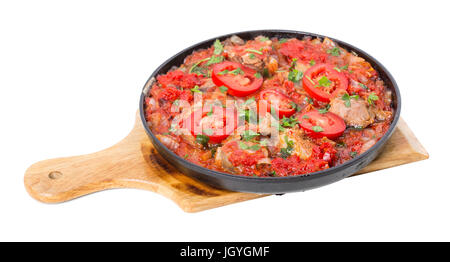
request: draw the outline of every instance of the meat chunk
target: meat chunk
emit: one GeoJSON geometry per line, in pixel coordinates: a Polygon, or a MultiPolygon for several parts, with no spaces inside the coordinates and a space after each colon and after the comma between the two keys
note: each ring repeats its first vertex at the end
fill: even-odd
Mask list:
{"type": "Polygon", "coordinates": [[[263,61],[252,53],[246,53],[241,56],[242,64],[257,71],[261,71],[264,67],[264,65],[265,65],[263,61]]]}
{"type": "Polygon", "coordinates": [[[279,137],[279,143],[278,148],[288,148],[290,143],[291,150],[291,155],[296,155],[304,160],[310,158],[314,144],[305,136],[304,132],[300,129],[288,129],[282,132],[279,137]]]}
{"type": "Polygon", "coordinates": [[[245,43],[245,41],[239,37],[235,35],[231,36],[230,40],[232,44],[237,45],[244,45],[245,43]]]}
{"type": "Polygon", "coordinates": [[[170,136],[166,135],[158,135],[160,134],[156,135],[156,136],[161,143],[165,145],[168,148],[173,151],[179,148],[179,144],[176,140],[176,139],[170,136]]]}
{"type": "Polygon", "coordinates": [[[330,107],[329,111],[338,115],[343,118],[345,122],[348,126],[359,127],[363,128],[373,123],[374,121],[374,114],[368,108],[364,100],[360,99],[350,99],[346,101],[340,95],[331,100],[330,107]]]}

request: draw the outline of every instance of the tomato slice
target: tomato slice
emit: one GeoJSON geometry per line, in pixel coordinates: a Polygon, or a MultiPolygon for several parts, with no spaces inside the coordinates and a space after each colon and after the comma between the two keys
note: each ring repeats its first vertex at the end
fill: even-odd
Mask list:
{"type": "Polygon", "coordinates": [[[191,132],[193,136],[202,135],[209,137],[209,143],[219,143],[230,135],[236,128],[238,119],[236,110],[229,108],[224,108],[220,106],[212,106],[209,111],[205,112],[201,109],[195,111],[191,113],[190,117],[186,120],[186,126],[191,132]]]}
{"type": "Polygon", "coordinates": [[[274,109],[278,112],[278,118],[289,117],[295,113],[296,109],[293,105],[295,105],[293,101],[289,98],[283,94],[278,92],[275,90],[265,90],[260,93],[259,98],[259,106],[263,111],[265,107],[266,111],[271,113],[271,108],[277,105],[274,109]]]}
{"type": "Polygon", "coordinates": [[[253,93],[258,90],[261,86],[263,82],[263,77],[256,77],[255,75],[257,71],[246,67],[241,64],[233,62],[227,61],[213,66],[212,75],[212,79],[215,85],[220,86],[226,86],[228,89],[228,94],[235,96],[242,97],[247,96],[253,93]]]}
{"type": "Polygon", "coordinates": [[[310,67],[305,73],[302,81],[303,87],[308,94],[313,98],[319,101],[325,102],[329,102],[334,93],[340,89],[347,90],[348,84],[348,80],[346,76],[342,73],[335,70],[331,65],[327,64],[317,64],[317,65],[310,67]]]}
{"type": "Polygon", "coordinates": [[[303,113],[300,117],[300,127],[304,129],[310,136],[319,138],[324,136],[330,139],[334,139],[342,135],[346,128],[346,124],[342,118],[332,112],[320,113],[316,109],[308,112],[303,113]]]}

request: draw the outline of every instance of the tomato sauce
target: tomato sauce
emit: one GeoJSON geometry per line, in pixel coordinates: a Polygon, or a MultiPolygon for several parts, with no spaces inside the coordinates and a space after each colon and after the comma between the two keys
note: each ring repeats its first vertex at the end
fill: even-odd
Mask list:
{"type": "Polygon", "coordinates": [[[150,129],[167,148],[188,161],[210,169],[245,176],[270,177],[304,175],[339,165],[367,151],[386,133],[392,121],[394,111],[392,107],[392,93],[379,77],[377,71],[364,59],[340,47],[328,38],[281,39],[259,36],[248,41],[233,37],[224,41],[217,40],[210,48],[195,51],[184,59],[184,63],[166,73],[157,76],[145,101],[145,116],[150,129]]]}

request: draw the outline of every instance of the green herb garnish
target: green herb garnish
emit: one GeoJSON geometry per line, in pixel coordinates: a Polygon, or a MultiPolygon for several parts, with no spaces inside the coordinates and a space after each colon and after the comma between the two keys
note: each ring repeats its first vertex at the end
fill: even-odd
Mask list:
{"type": "Polygon", "coordinates": [[[346,66],[338,67],[337,66],[333,68],[335,69],[335,70],[339,72],[341,72],[343,70],[347,70],[348,66],[349,65],[344,65],[346,66]]]}
{"type": "Polygon", "coordinates": [[[269,38],[265,37],[261,37],[259,40],[262,42],[264,42],[269,40],[269,38]]]}
{"type": "Polygon", "coordinates": [[[237,75],[239,74],[244,75],[244,71],[239,67],[229,72],[230,74],[237,75]]]}
{"type": "Polygon", "coordinates": [[[230,71],[226,69],[222,71],[216,74],[220,75],[224,75],[229,73],[230,71]]]}
{"type": "Polygon", "coordinates": [[[357,152],[353,151],[351,151],[350,154],[351,157],[353,158],[357,156],[357,152]]]}
{"type": "Polygon", "coordinates": [[[299,123],[296,117],[292,116],[288,118],[287,119],[284,115],[283,118],[281,120],[281,126],[286,127],[293,127],[299,123]]]}
{"type": "Polygon", "coordinates": [[[339,56],[340,54],[340,49],[338,47],[334,47],[334,48],[327,50],[327,53],[332,55],[333,56],[339,56]]]}
{"type": "Polygon", "coordinates": [[[262,55],[264,54],[261,52],[261,51],[253,49],[245,49],[245,51],[250,52],[256,53],[262,55]]]}
{"type": "Polygon", "coordinates": [[[322,132],[325,130],[320,126],[313,126],[312,129],[314,132],[322,132]]]}
{"type": "Polygon", "coordinates": [[[249,141],[254,138],[260,135],[260,134],[252,130],[244,130],[246,131],[242,132],[241,136],[243,140],[248,141],[249,141]]]}
{"type": "Polygon", "coordinates": [[[314,59],[311,59],[309,63],[311,66],[314,66],[316,63],[314,59]]]}
{"type": "Polygon", "coordinates": [[[286,141],[287,146],[286,148],[282,148],[280,149],[281,157],[285,159],[291,155],[294,148],[294,143],[291,139],[290,141],[286,135],[284,137],[285,143],[286,141]]]}
{"type": "Polygon", "coordinates": [[[227,87],[222,85],[222,86],[219,87],[219,90],[223,93],[227,92],[228,88],[227,87]]]}
{"type": "Polygon", "coordinates": [[[281,38],[279,41],[280,44],[282,44],[288,41],[286,38],[281,38]]]}
{"type": "Polygon", "coordinates": [[[375,103],[373,102],[379,99],[379,97],[373,92],[371,93],[370,93],[367,99],[367,100],[370,106],[371,105],[375,103]]]}
{"type": "Polygon", "coordinates": [[[303,76],[308,80],[314,85],[315,84],[313,80],[307,75],[303,76]]]}
{"type": "Polygon", "coordinates": [[[263,76],[258,72],[253,75],[257,78],[261,78],[263,76]]]}
{"type": "Polygon", "coordinates": [[[328,87],[330,86],[332,82],[325,76],[324,76],[320,78],[317,85],[320,87],[328,87]]]}
{"type": "Polygon", "coordinates": [[[213,107],[214,106],[210,105],[210,110],[207,114],[207,116],[211,116],[213,113],[213,107]]]}
{"type": "Polygon", "coordinates": [[[330,104],[327,104],[327,106],[323,108],[319,109],[318,108],[318,112],[321,114],[323,114],[327,113],[330,107],[330,104]]]}
{"type": "Polygon", "coordinates": [[[289,80],[296,83],[300,81],[301,80],[303,76],[303,72],[300,71],[296,69],[292,69],[289,73],[288,76],[288,80],[289,80]]]}
{"type": "Polygon", "coordinates": [[[249,146],[246,144],[240,141],[239,140],[239,145],[241,149],[246,150],[256,151],[260,149],[261,148],[259,144],[256,144],[249,146]]]}
{"type": "Polygon", "coordinates": [[[210,66],[209,65],[222,62],[224,59],[224,57],[222,56],[212,56],[206,64],[206,66],[210,66]]]}
{"type": "Polygon", "coordinates": [[[223,51],[223,46],[220,41],[221,40],[217,39],[216,40],[214,43],[214,54],[217,55],[221,54],[223,51]]]}
{"type": "Polygon", "coordinates": [[[203,92],[199,90],[199,86],[197,85],[195,85],[194,88],[190,89],[192,92],[202,93],[203,92]]]}
{"type": "Polygon", "coordinates": [[[364,89],[367,90],[369,89],[367,86],[361,83],[358,83],[359,86],[364,89]]]}
{"type": "Polygon", "coordinates": [[[345,101],[345,106],[347,107],[351,107],[351,102],[350,100],[352,99],[357,100],[359,99],[359,95],[353,95],[351,96],[347,93],[345,93],[342,97],[341,99],[345,101]]]}
{"type": "Polygon", "coordinates": [[[209,141],[209,137],[205,135],[200,134],[196,136],[196,142],[205,146],[206,146],[209,141]]]}

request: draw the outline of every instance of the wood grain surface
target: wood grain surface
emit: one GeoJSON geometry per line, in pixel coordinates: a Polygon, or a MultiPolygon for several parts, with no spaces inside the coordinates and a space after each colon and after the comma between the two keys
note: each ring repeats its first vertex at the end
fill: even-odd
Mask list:
{"type": "MultiPolygon", "coordinates": [[[[112,147],[95,153],[73,157],[59,158],[41,161],[30,166],[25,172],[24,181],[26,189],[33,198],[46,203],[55,203],[69,200],[98,191],[114,188],[136,188],[149,190],[165,196],[172,200],[187,212],[195,212],[262,197],[267,195],[261,194],[243,193],[217,189],[197,181],[179,172],[158,154],[146,134],[138,113],[135,126],[127,137],[112,147]]],[[[383,150],[379,157],[357,174],[361,174],[417,161],[427,159],[429,155],[403,120],[400,119],[397,128],[383,150]]]]}

